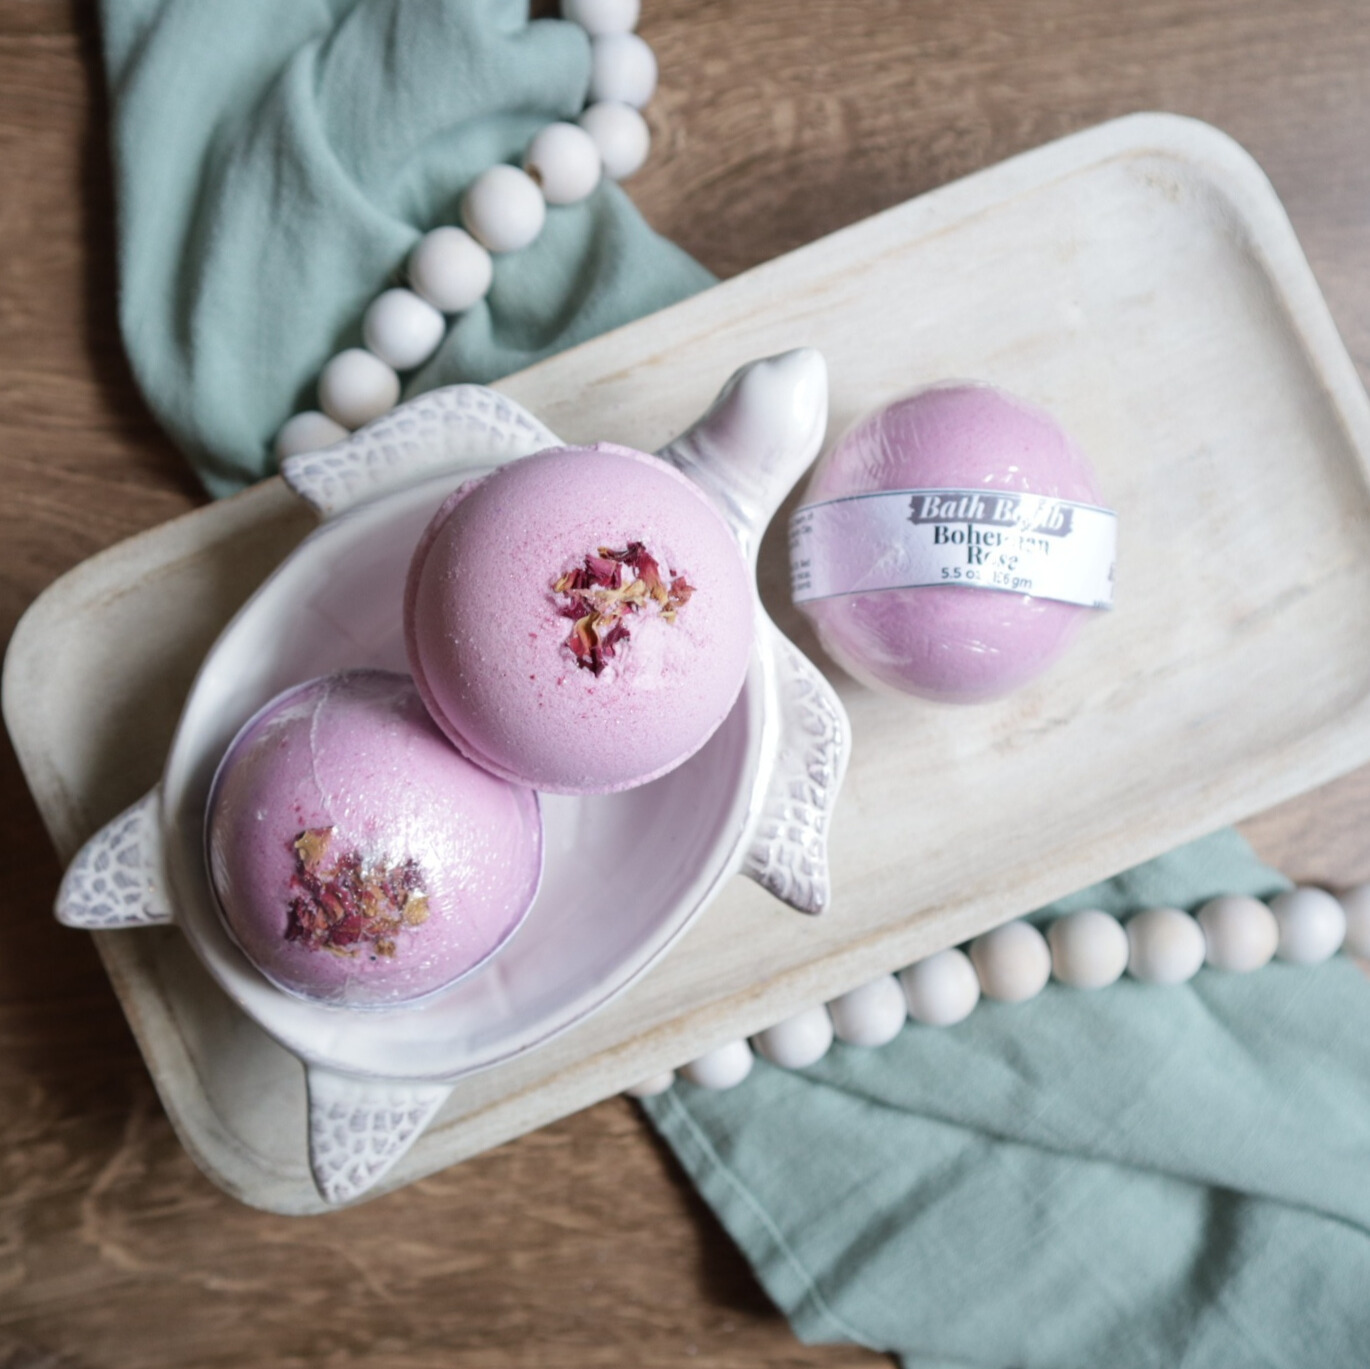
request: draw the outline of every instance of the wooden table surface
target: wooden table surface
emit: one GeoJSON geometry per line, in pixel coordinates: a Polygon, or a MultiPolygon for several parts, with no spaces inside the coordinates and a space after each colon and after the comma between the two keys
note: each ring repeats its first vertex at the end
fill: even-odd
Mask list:
{"type": "MultiPolygon", "coordinates": [[[[879,1358],[854,1347],[800,1347],[631,1103],[616,1099],[360,1209],[298,1221],[240,1207],[200,1176],[173,1136],[89,939],[57,928],[48,915],[60,873],[7,741],[0,743],[5,933],[0,986],[0,1369],[322,1363],[432,1366],[860,1365],[879,1358]]],[[[650,110],[654,154],[629,188],[649,221],[723,277],[1038,143],[1126,112],[1155,108],[1201,117],[1235,135],[1265,167],[1289,212],[1363,379],[1370,369],[1370,6],[1345,0],[647,0],[641,28],[661,60],[662,87],[650,110]]],[[[95,14],[59,0],[0,0],[0,482],[0,635],[51,580],[91,553],[195,506],[202,494],[139,398],[116,333],[114,208],[95,14]]],[[[1296,878],[1332,884],[1370,878],[1370,769],[1247,823],[1258,849],[1296,878]]]]}

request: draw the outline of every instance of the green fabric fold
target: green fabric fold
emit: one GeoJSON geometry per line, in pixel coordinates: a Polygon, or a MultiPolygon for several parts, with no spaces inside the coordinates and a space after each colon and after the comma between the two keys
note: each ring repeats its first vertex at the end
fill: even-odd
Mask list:
{"type": "MultiPolygon", "coordinates": [[[[1099,992],[1052,985],[1026,1005],[982,1003],[964,1023],[944,1030],[909,1024],[892,1044],[873,1051],[839,1045],[808,1071],[782,1071],[759,1060],[750,1078],[732,1092],[710,1093],[682,1082],[644,1107],[803,1340],[852,1342],[895,1353],[916,1369],[970,1366],[1112,1369],[1237,1366],[1325,1369],[1366,1363],[1370,1323],[1370,989],[1348,960],[1310,969],[1277,964],[1247,976],[1204,970],[1189,984],[1167,989],[1126,980],[1099,992]]],[[[1161,903],[1193,908],[1220,892],[1269,896],[1287,884],[1228,831],[1174,852],[1043,910],[1037,921],[1089,906],[1120,915],[1161,903]]]]}
{"type": "MultiPolygon", "coordinates": [[[[590,44],[578,26],[556,20],[527,21],[528,6],[515,0],[334,0],[237,0],[230,6],[191,0],[104,0],[103,15],[119,210],[120,320],[134,372],[150,405],[215,496],[229,493],[271,472],[270,442],[286,417],[315,403],[314,382],[330,354],[360,342],[361,315],[374,295],[400,281],[406,254],[424,230],[457,220],[461,192],[478,173],[498,161],[517,162],[531,134],[550,120],[574,118],[585,102],[590,44]]],[[[531,248],[498,259],[488,298],[455,321],[437,355],[405,383],[408,394],[459,381],[488,382],[704,288],[713,280],[702,267],[649,229],[619,186],[605,182],[583,204],[549,209],[547,227],[531,248]]]]}

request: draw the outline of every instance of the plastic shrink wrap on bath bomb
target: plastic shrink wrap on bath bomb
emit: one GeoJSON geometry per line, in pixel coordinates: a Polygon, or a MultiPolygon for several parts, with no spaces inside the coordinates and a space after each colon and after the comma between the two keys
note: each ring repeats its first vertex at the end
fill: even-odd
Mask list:
{"type": "Polygon", "coordinates": [[[1088,459],[1049,414],[999,389],[984,384],[946,383],[913,393],[860,420],[819,464],[791,525],[794,597],[814,623],[824,646],[837,662],[863,682],[937,700],[971,702],[999,697],[1030,681],[1059,657],[1092,611],[1111,602],[1114,518],[1103,509],[1088,459]]]}
{"type": "Polygon", "coordinates": [[[455,492],[438,511],[415,552],[406,591],[405,628],[411,670],[434,719],[464,755],[503,778],[556,794],[591,794],[625,790],[663,775],[697,752],[725,718],[740,692],[751,654],[754,612],[750,572],[723,517],[696,486],[662,460],[629,449],[603,445],[551,449],[508,464],[455,492]]]}
{"type": "Polygon", "coordinates": [[[242,951],[275,985],[309,999],[345,1007],[386,1007],[412,1002],[446,986],[483,963],[515,932],[532,902],[542,874],[542,827],[536,794],[501,781],[462,758],[435,728],[408,676],[378,671],[349,671],[310,681],[275,698],[243,728],[227,752],[214,782],[208,814],[207,845],[212,882],[225,922],[242,951]]]}

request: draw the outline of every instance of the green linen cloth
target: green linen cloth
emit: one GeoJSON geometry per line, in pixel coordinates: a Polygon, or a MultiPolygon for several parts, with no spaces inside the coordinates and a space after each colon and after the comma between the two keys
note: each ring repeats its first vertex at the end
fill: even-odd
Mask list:
{"type": "MultiPolygon", "coordinates": [[[[1370,987],[1349,960],[1309,968],[1277,964],[1244,976],[1204,969],[1189,985],[1165,988],[1124,980],[1102,991],[1071,990],[1055,983],[1027,1004],[982,1003],[963,1024],[941,1029],[908,1024],[893,1044],[873,1050],[837,1045],[814,1067],[793,1073],[760,1062],[734,1091],[714,1094],[682,1082],[644,1106],[798,1334],[809,1342],[847,1341],[897,1353],[910,1369],[1220,1369],[1350,1369],[1370,1363],[1370,987]]],[[[1228,831],[1183,848],[1052,906],[1038,920],[1090,906],[1121,914],[1154,904],[1192,907],[1223,891],[1270,895],[1285,884],[1228,831]]]]}
{"type": "MultiPolygon", "coordinates": [[[[515,0],[104,0],[102,9],[119,211],[120,321],[142,393],[214,495],[228,494],[270,472],[273,434],[292,413],[315,406],[314,382],[330,354],[359,344],[363,309],[380,290],[396,283],[409,248],[430,226],[458,222],[459,195],[476,174],[498,161],[516,162],[532,133],[552,119],[573,119],[585,104],[590,47],[583,29],[558,20],[527,22],[528,6],[515,0]]],[[[607,182],[580,205],[551,209],[540,239],[522,252],[497,259],[489,297],[456,320],[436,357],[407,380],[410,393],[457,381],[486,382],[706,287],[713,277],[646,226],[619,186],[607,182]]]]}
{"type": "MultiPolygon", "coordinates": [[[[878,1052],[839,1047],[801,1074],[759,1066],[740,1089],[714,1096],[681,1084],[646,1108],[802,1337],[894,1349],[916,1366],[1337,1366],[1370,1363],[1370,994],[1345,962],[1309,971],[1279,966],[1242,978],[1204,971],[1191,986],[1161,990],[1127,982],[1095,994],[1052,987],[1027,1006],[982,1005],[966,1023],[941,1031],[912,1026],[878,1052]]],[[[580,109],[589,73],[586,37],[570,24],[533,22],[514,0],[105,0],[103,11],[118,183],[122,331],[144,394],[216,495],[267,473],[271,437],[288,414],[312,404],[314,378],[331,352],[358,341],[360,315],[426,227],[456,220],[460,190],[484,166],[515,157],[537,126],[580,109]]],[[[407,383],[411,393],[454,380],[488,380],[707,286],[709,274],[647,229],[619,188],[607,184],[582,206],[553,210],[537,244],[498,263],[490,299],[455,322],[438,356],[407,383]]],[[[1218,891],[1268,892],[1280,883],[1229,833],[1176,853],[1068,902],[1123,910],[1149,903],[1193,904],[1218,891]]]]}

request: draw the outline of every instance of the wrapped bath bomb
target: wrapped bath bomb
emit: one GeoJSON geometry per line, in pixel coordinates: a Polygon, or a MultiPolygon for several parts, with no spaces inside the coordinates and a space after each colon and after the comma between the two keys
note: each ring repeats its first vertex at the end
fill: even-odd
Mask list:
{"type": "Polygon", "coordinates": [[[415,681],[436,722],[464,755],[502,778],[552,793],[589,794],[626,790],[667,773],[697,751],[721,724],[740,692],[750,658],[754,612],[750,571],[722,515],[696,486],[664,461],[626,448],[603,445],[552,449],[516,461],[458,489],[437,512],[414,554],[405,595],[406,646],[415,681]]]}
{"type": "Polygon", "coordinates": [[[791,525],[792,587],[795,601],[813,621],[824,646],[837,662],[863,682],[937,700],[972,703],[1005,695],[1038,675],[1060,656],[1091,612],[1111,605],[1116,519],[1101,503],[1088,459],[1049,414],[999,389],[984,384],[948,383],[917,391],[860,420],[819,464],[791,525]]]}
{"type": "Polygon", "coordinates": [[[215,777],[206,821],[210,877],[225,923],[245,955],[276,985],[302,997],[344,1007],[388,1007],[413,1002],[456,981],[492,956],[520,925],[538,889],[542,865],[542,826],[536,794],[494,778],[458,754],[435,728],[410,680],[404,675],[360,669],[322,677],[285,692],[262,709],[236,736],[215,777]]]}

